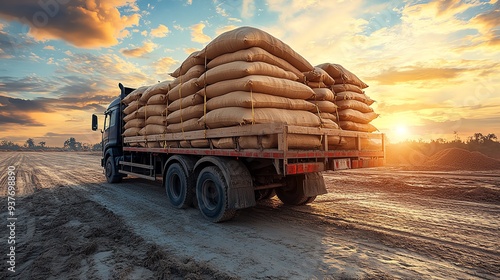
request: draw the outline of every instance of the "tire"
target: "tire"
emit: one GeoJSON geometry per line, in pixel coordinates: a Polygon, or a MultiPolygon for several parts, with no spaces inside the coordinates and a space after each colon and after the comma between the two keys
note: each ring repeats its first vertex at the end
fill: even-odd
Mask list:
{"type": "Polygon", "coordinates": [[[166,194],[169,200],[171,205],[175,207],[180,209],[187,208],[192,204],[193,194],[192,184],[190,184],[190,180],[182,166],[178,163],[174,163],[169,166],[165,178],[164,183],[166,194]]]}
{"type": "Polygon", "coordinates": [[[122,177],[117,171],[117,168],[115,164],[112,156],[109,156],[106,161],[105,169],[105,173],[106,179],[108,183],[117,183],[121,181],[122,177]]]}
{"type": "Polygon", "coordinates": [[[236,213],[236,209],[228,209],[227,196],[227,191],[228,187],[221,171],[216,166],[209,166],[202,169],[198,176],[196,186],[196,194],[198,207],[203,216],[207,219],[213,222],[222,222],[230,219],[234,217],[236,213]]]}
{"type": "Polygon", "coordinates": [[[307,199],[302,205],[310,204],[311,203],[315,200],[317,196],[311,196],[307,198],[307,199]]]}
{"type": "Polygon", "coordinates": [[[273,189],[261,189],[263,190],[259,190],[255,191],[255,197],[256,201],[264,200],[269,199],[270,199],[276,195],[275,190],[273,189]]]}
{"type": "Polygon", "coordinates": [[[276,188],[275,191],[278,197],[284,204],[289,205],[304,205],[308,201],[309,197],[305,196],[302,189],[298,183],[298,181],[302,182],[299,177],[295,178],[291,178],[287,181],[287,185],[283,187],[276,188]]]}

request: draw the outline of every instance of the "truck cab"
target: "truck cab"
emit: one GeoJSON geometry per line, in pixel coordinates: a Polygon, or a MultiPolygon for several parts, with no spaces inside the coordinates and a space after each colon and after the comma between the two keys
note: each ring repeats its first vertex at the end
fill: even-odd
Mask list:
{"type": "MultiPolygon", "coordinates": [[[[105,168],[105,174],[108,182],[119,182],[124,175],[118,173],[118,163],[123,156],[122,119],[122,105],[121,100],[134,89],[124,87],[120,82],[119,86],[121,90],[121,95],[115,99],[109,104],[104,113],[104,125],[101,131],[102,135],[101,143],[102,145],[102,151],[101,166],[105,168]]],[[[98,129],[98,117],[94,114],[92,117],[92,130],[95,131],[98,129]]]]}

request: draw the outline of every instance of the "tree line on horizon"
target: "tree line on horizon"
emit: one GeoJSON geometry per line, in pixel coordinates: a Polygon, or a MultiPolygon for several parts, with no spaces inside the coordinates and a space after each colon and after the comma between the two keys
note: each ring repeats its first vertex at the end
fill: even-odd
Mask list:
{"type": "Polygon", "coordinates": [[[417,140],[409,140],[395,144],[388,144],[388,148],[400,146],[406,146],[419,151],[428,156],[438,151],[450,148],[457,148],[467,150],[472,152],[477,151],[494,158],[500,158],[500,143],[498,137],[492,133],[485,134],[479,133],[475,133],[463,140],[458,136],[457,132],[454,132],[455,136],[453,140],[446,140],[442,138],[434,139],[429,141],[417,140]]]}
{"type": "Polygon", "coordinates": [[[101,151],[102,147],[101,143],[92,144],[79,142],[73,136],[65,140],[62,147],[47,147],[45,141],[41,141],[36,144],[34,138],[29,138],[21,145],[8,140],[2,140],[0,143],[0,149],[9,150],[60,150],[62,149],[68,151],[101,151]]]}

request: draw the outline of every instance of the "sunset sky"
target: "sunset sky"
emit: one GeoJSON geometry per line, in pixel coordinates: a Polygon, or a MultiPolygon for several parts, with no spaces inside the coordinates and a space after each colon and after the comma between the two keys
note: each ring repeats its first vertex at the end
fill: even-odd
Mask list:
{"type": "Polygon", "coordinates": [[[500,4],[497,0],[479,1],[377,1],[252,0],[185,0],[181,1],[89,0],[18,0],[0,1],[0,140],[8,140],[22,144],[30,137],[37,143],[44,140],[48,146],[61,146],[70,136],[83,143],[98,143],[101,134],[90,130],[91,114],[103,112],[110,101],[119,94],[118,82],[133,88],[171,79],[170,75],[191,52],[200,49],[222,32],[242,26],[252,26],[265,30],[286,43],[314,65],[326,62],[338,63],[355,73],[370,86],[365,93],[377,101],[373,106],[380,117],[372,123],[393,142],[408,139],[452,139],[455,131],[464,140],[475,132],[500,134],[500,4]]]}

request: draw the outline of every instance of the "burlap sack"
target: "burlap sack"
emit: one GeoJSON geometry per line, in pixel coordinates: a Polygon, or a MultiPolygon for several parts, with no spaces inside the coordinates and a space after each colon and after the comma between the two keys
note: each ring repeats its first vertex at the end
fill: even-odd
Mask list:
{"type": "Polygon", "coordinates": [[[224,137],[226,138],[212,139],[211,140],[212,144],[214,148],[221,149],[234,149],[236,148],[236,144],[235,139],[234,139],[230,137],[224,137]]]}
{"type": "Polygon", "coordinates": [[[235,52],[243,49],[247,49],[251,47],[259,47],[278,57],[283,59],[302,72],[306,72],[312,70],[313,66],[304,58],[285,43],[264,31],[251,27],[242,27],[226,32],[220,35],[213,40],[199,53],[199,57],[204,58],[213,59],[218,56],[223,54],[235,52]]]}
{"type": "Polygon", "coordinates": [[[147,125],[152,124],[161,125],[165,126],[167,123],[166,116],[150,116],[146,119],[145,124],[147,125]]]}
{"type": "Polygon", "coordinates": [[[335,102],[338,107],[339,110],[351,109],[359,111],[363,113],[366,113],[373,112],[373,108],[362,102],[357,100],[341,100],[335,102]]]}
{"type": "Polygon", "coordinates": [[[337,105],[330,101],[320,101],[311,100],[307,101],[310,102],[315,105],[317,106],[317,110],[321,113],[322,112],[335,114],[337,111],[337,105]]]}
{"type": "Polygon", "coordinates": [[[167,131],[174,133],[183,131],[185,132],[190,131],[201,130],[205,129],[204,123],[197,118],[193,118],[182,122],[183,123],[179,123],[169,124],[167,127],[167,131]]]}
{"type": "Polygon", "coordinates": [[[204,114],[204,104],[200,104],[198,105],[191,106],[184,108],[183,108],[173,112],[170,112],[167,116],[167,123],[170,124],[179,123],[184,120],[187,120],[195,118],[199,118],[203,116],[204,114]]]}
{"type": "Polygon", "coordinates": [[[174,79],[174,80],[171,84],[170,88],[173,88],[179,84],[190,80],[191,79],[200,77],[205,71],[205,66],[203,65],[194,65],[183,75],[180,76],[174,79]]]}
{"type": "Polygon", "coordinates": [[[124,108],[123,112],[124,112],[125,115],[128,115],[137,110],[141,107],[145,105],[145,103],[139,100],[135,100],[131,102],[130,102],[128,106],[124,108]]]}
{"type": "Polygon", "coordinates": [[[144,92],[140,98],[142,102],[146,103],[151,96],[158,94],[166,94],[169,90],[171,81],[164,81],[159,83],[158,83],[151,86],[147,89],[144,92]]]}
{"type": "Polygon", "coordinates": [[[350,121],[339,121],[339,125],[342,129],[346,130],[355,131],[368,132],[372,132],[377,131],[376,127],[370,124],[363,124],[350,121]]]}
{"type": "Polygon", "coordinates": [[[336,101],[347,100],[356,100],[364,103],[368,105],[372,105],[375,101],[373,100],[365,94],[364,93],[360,93],[349,91],[343,91],[345,92],[340,92],[335,94],[335,99],[336,101]]]}
{"type": "MultiPolygon", "coordinates": [[[[237,147],[236,142],[238,143],[239,148],[246,149],[265,149],[278,148],[278,135],[274,134],[269,135],[255,136],[244,136],[233,138],[229,137],[217,139],[212,139],[212,143],[215,148],[222,149],[234,149],[237,147]]],[[[321,137],[316,135],[305,135],[289,134],[287,138],[288,149],[316,149],[321,147],[321,137]]]]}
{"type": "Polygon", "coordinates": [[[180,108],[184,108],[204,103],[204,97],[197,94],[193,94],[183,98],[175,100],[168,105],[168,111],[171,112],[179,110],[180,108]]]}
{"type": "Polygon", "coordinates": [[[146,119],[151,116],[163,116],[167,115],[167,110],[166,105],[147,105],[142,107],[137,111],[139,114],[143,114],[144,118],[146,118],[146,119]]]}
{"type": "Polygon", "coordinates": [[[316,107],[311,103],[301,99],[293,99],[261,93],[241,91],[235,91],[208,100],[206,106],[208,111],[228,107],[259,108],[275,108],[293,110],[313,111],[316,107]]]}
{"type": "Polygon", "coordinates": [[[314,94],[313,90],[304,84],[294,81],[266,76],[253,75],[237,79],[223,81],[207,86],[196,93],[201,95],[205,95],[209,98],[220,96],[235,91],[251,91],[285,97],[293,99],[307,99],[313,96],[314,94]]]}
{"type": "Polygon", "coordinates": [[[310,112],[305,111],[277,109],[275,108],[257,108],[253,110],[252,109],[237,107],[227,107],[210,111],[203,117],[207,127],[210,128],[217,128],[249,124],[256,123],[254,124],[271,123],[283,123],[293,125],[312,127],[317,127],[320,125],[320,121],[319,117],[310,112]]]}
{"type": "Polygon", "coordinates": [[[316,82],[306,81],[305,84],[312,88],[328,88],[331,87],[327,85],[323,82],[316,82]]]}
{"type": "Polygon", "coordinates": [[[265,50],[261,48],[257,47],[252,47],[252,48],[241,50],[231,53],[224,54],[216,57],[207,64],[207,68],[210,69],[218,66],[224,64],[235,61],[259,62],[263,62],[274,65],[284,70],[294,73],[301,82],[305,80],[304,74],[288,62],[282,59],[271,54],[265,50]]]}
{"type": "Polygon", "coordinates": [[[338,84],[352,84],[358,86],[363,89],[368,87],[369,86],[362,81],[354,74],[342,66],[338,64],[326,63],[322,63],[324,64],[317,65],[317,67],[321,68],[327,72],[331,77],[335,79],[335,83],[338,84]]]}
{"type": "Polygon", "coordinates": [[[143,106],[144,107],[140,107],[138,110],[131,113],[123,117],[123,119],[126,123],[127,122],[133,119],[140,118],[144,119],[145,118],[145,114],[144,110],[140,110],[145,107],[143,106]]]}
{"type": "Polygon", "coordinates": [[[145,126],[145,122],[144,119],[140,118],[142,119],[134,119],[130,120],[125,123],[124,128],[127,129],[133,127],[142,128],[145,126]]]}
{"type": "Polygon", "coordinates": [[[282,69],[274,65],[263,62],[256,62],[234,61],[210,69],[200,76],[196,82],[199,87],[209,84],[213,84],[225,80],[236,79],[251,75],[257,75],[268,76],[296,81],[298,78],[294,73],[282,69]]]}
{"type": "Polygon", "coordinates": [[[191,53],[183,62],[180,67],[175,70],[174,72],[170,74],[172,77],[176,78],[187,73],[187,71],[196,65],[205,65],[205,59],[204,57],[199,55],[201,53],[198,51],[194,51],[196,52],[191,53]]]}
{"type": "Polygon", "coordinates": [[[136,127],[131,127],[127,129],[121,134],[125,137],[135,136],[139,136],[140,135],[139,133],[141,129],[142,128],[136,127]]]}
{"type": "Polygon", "coordinates": [[[308,82],[323,82],[325,85],[330,86],[334,84],[335,82],[333,78],[324,70],[323,69],[318,67],[314,67],[313,71],[304,72],[305,77],[308,82]]]}
{"type": "Polygon", "coordinates": [[[331,120],[335,122],[336,120],[337,122],[337,119],[336,114],[322,112],[320,113],[319,114],[320,118],[324,120],[325,119],[331,120]]]}
{"type": "Polygon", "coordinates": [[[348,91],[360,93],[364,93],[364,91],[359,87],[355,85],[349,84],[336,84],[332,86],[332,89],[336,94],[341,92],[348,91]]]}
{"type": "Polygon", "coordinates": [[[335,99],[334,93],[328,88],[312,88],[314,92],[314,96],[310,98],[313,100],[321,101],[324,100],[333,102],[335,99]]]}
{"type": "Polygon", "coordinates": [[[123,98],[122,103],[124,103],[126,105],[130,104],[132,101],[140,99],[140,98],[144,92],[146,90],[150,87],[148,86],[141,86],[130,93],[125,97],[123,98]]]}
{"type": "MultiPolygon", "coordinates": [[[[259,136],[243,136],[238,139],[239,144],[240,148],[247,149],[256,149],[261,148],[265,149],[274,148],[278,148],[278,134],[272,134],[270,135],[262,135],[259,140],[259,136]]],[[[316,149],[321,147],[321,137],[316,135],[310,135],[288,134],[287,141],[288,149],[316,149]]]]}
{"type": "Polygon", "coordinates": [[[334,121],[330,119],[322,119],[322,126],[323,128],[334,129],[338,129],[340,128],[338,124],[334,121]]]}
{"type": "Polygon", "coordinates": [[[352,121],[358,123],[367,124],[369,123],[373,120],[378,117],[378,114],[377,114],[373,112],[363,113],[359,111],[351,109],[344,109],[346,110],[341,110],[338,112],[340,121],[352,121]]]}
{"type": "Polygon", "coordinates": [[[149,135],[164,134],[167,132],[166,127],[162,125],[150,124],[148,125],[147,125],[139,131],[139,134],[145,136],[149,135]]]}
{"type": "Polygon", "coordinates": [[[183,148],[207,148],[211,145],[210,144],[208,139],[201,139],[197,140],[188,140],[180,141],[180,143],[179,145],[183,148]]]}
{"type": "Polygon", "coordinates": [[[157,105],[166,104],[167,102],[167,95],[165,94],[157,94],[150,97],[147,102],[148,105],[157,105]]]}
{"type": "Polygon", "coordinates": [[[193,78],[183,83],[179,84],[170,90],[167,95],[169,102],[172,102],[178,99],[186,97],[195,93],[201,88],[196,85],[196,82],[197,78],[193,78]]]}

